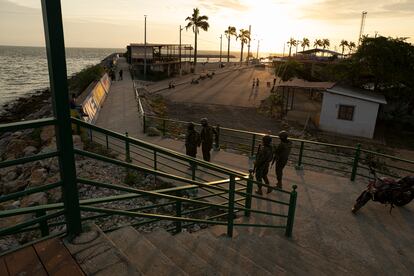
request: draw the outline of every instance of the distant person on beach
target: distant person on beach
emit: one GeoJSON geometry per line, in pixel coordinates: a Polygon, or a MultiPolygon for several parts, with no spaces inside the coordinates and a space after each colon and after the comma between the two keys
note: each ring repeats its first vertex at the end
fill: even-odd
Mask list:
{"type": "Polygon", "coordinates": [[[123,72],[122,68],[119,72],[119,79],[120,81],[123,80],[123,72]]]}
{"type": "Polygon", "coordinates": [[[116,81],[116,78],[115,73],[112,69],[109,74],[112,82],[116,81]]]}
{"type": "Polygon", "coordinates": [[[256,86],[259,87],[259,78],[257,78],[256,82],[256,86]]]}
{"type": "Polygon", "coordinates": [[[273,81],[273,86],[275,86],[276,82],[276,78],[274,78],[273,81]]]}
{"type": "MultiPolygon", "coordinates": [[[[269,168],[270,163],[272,162],[273,154],[273,150],[271,144],[272,139],[269,135],[265,135],[262,139],[262,143],[259,147],[257,153],[253,171],[256,177],[256,181],[262,183],[262,179],[266,185],[269,185],[269,181],[267,176],[269,168]]],[[[262,190],[262,186],[258,184],[258,188],[255,192],[260,195],[263,194],[262,190]]],[[[273,190],[271,188],[267,188],[267,193],[269,193],[273,190]]]]}
{"type": "Polygon", "coordinates": [[[280,141],[279,145],[275,148],[273,155],[273,157],[272,166],[276,161],[275,171],[277,179],[277,182],[276,187],[280,189],[283,187],[282,182],[283,170],[287,163],[291,150],[292,146],[292,142],[288,140],[288,133],[285,131],[281,131],[278,136],[279,136],[280,141]]]}
{"type": "Polygon", "coordinates": [[[202,118],[200,122],[201,122],[202,128],[200,135],[201,139],[201,145],[202,149],[203,157],[204,160],[209,162],[211,159],[210,151],[211,151],[213,144],[213,137],[216,133],[216,131],[210,126],[209,126],[207,118],[202,118]]]}
{"type": "Polygon", "coordinates": [[[253,89],[255,87],[255,83],[256,83],[254,79],[253,78],[252,87],[253,89]]]}
{"type": "Polygon", "coordinates": [[[200,135],[195,129],[195,127],[193,123],[189,123],[187,127],[187,132],[185,138],[185,140],[186,154],[191,157],[196,158],[197,151],[197,147],[199,147],[201,143],[201,140],[200,135]]]}

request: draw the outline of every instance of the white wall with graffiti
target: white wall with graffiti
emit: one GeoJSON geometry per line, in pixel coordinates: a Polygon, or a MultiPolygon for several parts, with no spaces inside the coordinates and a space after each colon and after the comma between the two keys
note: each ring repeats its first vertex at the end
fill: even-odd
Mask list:
{"type": "Polygon", "coordinates": [[[111,85],[111,81],[108,75],[109,74],[105,74],[96,84],[89,94],[82,103],[83,111],[89,116],[83,117],[86,122],[93,124],[95,123],[98,117],[99,112],[108,94],[111,85]]]}

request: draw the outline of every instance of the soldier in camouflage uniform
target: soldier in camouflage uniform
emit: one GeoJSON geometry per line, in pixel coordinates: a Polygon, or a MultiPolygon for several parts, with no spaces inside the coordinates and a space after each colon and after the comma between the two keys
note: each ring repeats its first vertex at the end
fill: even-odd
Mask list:
{"type": "Polygon", "coordinates": [[[201,139],[201,144],[203,156],[204,161],[210,161],[211,159],[210,151],[211,151],[213,144],[213,136],[217,134],[213,127],[209,126],[207,118],[202,118],[200,122],[201,122],[202,128],[200,135],[201,139]]]}
{"type": "MultiPolygon", "coordinates": [[[[256,176],[256,181],[258,182],[262,182],[262,179],[266,185],[269,185],[269,181],[267,176],[270,163],[272,161],[273,153],[272,147],[271,144],[271,137],[267,135],[262,138],[262,143],[259,147],[258,151],[256,155],[256,159],[254,167],[254,172],[256,176]]],[[[262,195],[263,194],[261,185],[258,185],[258,189],[255,192],[260,195],[262,195]]],[[[266,193],[270,193],[272,190],[268,188],[266,193]]]]}
{"type": "Polygon", "coordinates": [[[187,127],[187,132],[185,138],[185,140],[186,154],[191,157],[196,158],[197,152],[197,147],[200,146],[200,142],[201,142],[200,138],[200,134],[195,130],[195,127],[193,123],[189,123],[187,127]]]}
{"type": "Polygon", "coordinates": [[[282,189],[282,182],[283,170],[288,161],[292,145],[292,142],[288,140],[288,134],[286,131],[282,131],[279,133],[280,143],[274,150],[272,165],[276,162],[275,170],[277,179],[277,182],[276,187],[280,189],[282,189]]]}

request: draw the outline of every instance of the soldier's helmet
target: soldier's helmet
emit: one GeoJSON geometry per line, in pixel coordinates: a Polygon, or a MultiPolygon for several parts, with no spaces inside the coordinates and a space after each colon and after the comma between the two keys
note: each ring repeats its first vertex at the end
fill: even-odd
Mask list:
{"type": "Polygon", "coordinates": [[[202,118],[200,121],[200,122],[202,126],[206,126],[208,123],[208,122],[207,118],[202,118]]]}
{"type": "Polygon", "coordinates": [[[280,131],[278,135],[280,139],[285,140],[288,138],[288,132],[284,131],[280,131]]]}
{"type": "Polygon", "coordinates": [[[195,126],[191,121],[189,124],[188,122],[187,129],[190,130],[194,130],[195,126]]]}
{"type": "Polygon", "coordinates": [[[264,145],[270,145],[272,141],[272,138],[268,135],[264,135],[266,136],[263,136],[262,140],[264,145]]]}

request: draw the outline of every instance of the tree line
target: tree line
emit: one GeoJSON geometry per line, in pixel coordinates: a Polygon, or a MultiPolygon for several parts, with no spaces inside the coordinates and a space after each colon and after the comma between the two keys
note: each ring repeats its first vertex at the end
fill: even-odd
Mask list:
{"type": "MultiPolygon", "coordinates": [[[[287,43],[289,47],[289,56],[290,58],[291,54],[292,47],[301,46],[303,51],[305,51],[305,49],[310,47],[311,43],[309,39],[305,37],[301,40],[297,40],[292,37],[287,43]]],[[[354,49],[356,48],[356,44],[354,42],[345,40],[341,40],[340,44],[339,45],[342,49],[342,55],[344,55],[345,49],[346,48],[348,48],[349,52],[348,54],[351,54],[354,49]]],[[[330,40],[326,38],[322,39],[315,39],[312,46],[316,48],[314,49],[318,49],[318,47],[323,47],[321,48],[325,50],[327,47],[329,50],[330,44],[330,40]]]]}

